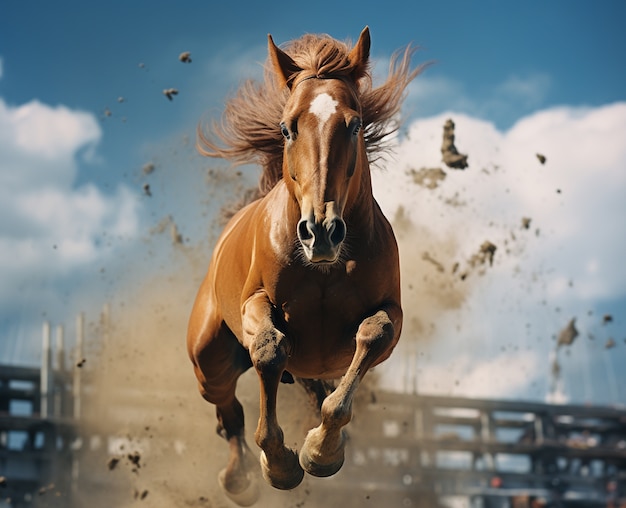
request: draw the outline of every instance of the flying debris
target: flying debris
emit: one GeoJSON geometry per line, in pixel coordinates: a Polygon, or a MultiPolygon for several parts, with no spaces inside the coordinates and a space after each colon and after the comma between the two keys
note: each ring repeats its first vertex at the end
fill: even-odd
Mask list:
{"type": "Polygon", "coordinates": [[[557,348],[563,345],[571,345],[579,334],[578,330],[576,328],[575,324],[576,318],[572,318],[567,325],[567,326],[560,331],[557,342],[557,348]]]}
{"type": "Polygon", "coordinates": [[[539,153],[537,153],[536,156],[541,164],[545,164],[546,160],[547,160],[545,156],[539,153]]]}
{"type": "Polygon", "coordinates": [[[472,266],[485,264],[487,260],[492,267],[495,253],[497,249],[497,246],[489,241],[484,241],[481,245],[479,251],[470,259],[470,263],[472,266]]]}
{"type": "Polygon", "coordinates": [[[143,190],[146,196],[151,197],[152,195],[150,188],[150,185],[147,183],[146,182],[143,186],[143,190]]]}
{"type": "Polygon", "coordinates": [[[452,119],[448,119],[444,126],[443,141],[441,149],[443,162],[449,167],[455,169],[464,169],[468,167],[467,158],[468,160],[468,155],[459,153],[454,143],[455,137],[454,128],[455,130],[455,125],[452,119]]]}
{"type": "Polygon", "coordinates": [[[145,164],[142,169],[143,174],[146,175],[150,174],[155,170],[155,166],[154,163],[150,162],[149,162],[145,164]]]}
{"type": "Polygon", "coordinates": [[[422,254],[422,259],[432,264],[439,272],[443,273],[445,270],[443,264],[433,257],[426,251],[425,250],[422,254]]]}
{"type": "Polygon", "coordinates": [[[177,225],[173,221],[170,227],[170,234],[171,240],[173,244],[182,244],[183,242],[183,238],[179,231],[177,225]]]}
{"type": "Polygon", "coordinates": [[[613,321],[613,319],[612,315],[608,314],[605,314],[603,317],[603,324],[607,324],[613,321]]]}
{"type": "Polygon", "coordinates": [[[440,167],[430,168],[426,168],[424,167],[419,170],[411,169],[409,173],[412,175],[414,183],[429,189],[436,189],[442,181],[446,179],[446,174],[440,167]]]}
{"type": "MultiPolygon", "coordinates": [[[[481,245],[477,252],[472,255],[467,262],[467,268],[460,272],[459,276],[461,280],[465,280],[473,270],[477,269],[479,274],[485,273],[483,267],[486,265],[493,266],[493,261],[497,250],[497,246],[486,239],[481,245]]],[[[459,271],[460,265],[457,261],[452,268],[452,273],[455,274],[459,271]]]]}
{"type": "Polygon", "coordinates": [[[522,228],[525,229],[529,229],[530,227],[531,221],[532,219],[527,217],[523,217],[522,220],[522,228]]]}
{"type": "Polygon", "coordinates": [[[168,99],[168,100],[172,101],[174,95],[178,95],[178,90],[174,88],[168,88],[170,89],[165,89],[164,88],[163,93],[168,99]]]}
{"type": "Polygon", "coordinates": [[[616,346],[616,343],[614,339],[613,338],[609,338],[605,344],[605,349],[610,349],[616,346]]]}
{"type": "Polygon", "coordinates": [[[188,51],[184,52],[179,55],[179,60],[184,63],[190,63],[192,62],[191,55],[190,57],[191,53],[188,51]]]}

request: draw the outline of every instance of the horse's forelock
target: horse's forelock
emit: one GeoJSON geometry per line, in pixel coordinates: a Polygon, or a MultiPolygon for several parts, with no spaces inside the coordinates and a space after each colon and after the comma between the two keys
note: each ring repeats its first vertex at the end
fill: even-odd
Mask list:
{"type": "MultiPolygon", "coordinates": [[[[282,178],[283,138],[278,128],[288,96],[286,89],[278,87],[269,60],[267,62],[264,83],[249,81],[243,84],[233,97],[227,101],[221,122],[212,124],[208,133],[203,128],[199,127],[198,146],[203,155],[228,159],[236,164],[259,163],[263,168],[260,186],[262,193],[267,193],[282,178]]],[[[399,124],[397,118],[408,85],[420,71],[421,67],[411,70],[410,60],[415,48],[408,47],[403,53],[397,53],[392,57],[388,78],[381,86],[374,88],[369,72],[356,84],[362,109],[366,144],[369,156],[373,158],[384,149],[384,140],[397,129],[399,124]]],[[[326,76],[348,77],[353,69],[348,57],[351,46],[325,35],[308,34],[285,45],[285,50],[301,69],[303,74],[326,76]]]]}

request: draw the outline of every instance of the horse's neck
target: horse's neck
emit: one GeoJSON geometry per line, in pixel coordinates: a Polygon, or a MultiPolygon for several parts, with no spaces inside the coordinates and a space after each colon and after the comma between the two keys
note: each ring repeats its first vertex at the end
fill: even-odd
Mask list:
{"type": "Polygon", "coordinates": [[[346,217],[347,221],[353,224],[357,224],[361,227],[368,231],[374,230],[374,217],[375,205],[373,195],[371,177],[369,165],[367,161],[359,171],[359,185],[358,190],[352,203],[348,203],[346,217]]]}

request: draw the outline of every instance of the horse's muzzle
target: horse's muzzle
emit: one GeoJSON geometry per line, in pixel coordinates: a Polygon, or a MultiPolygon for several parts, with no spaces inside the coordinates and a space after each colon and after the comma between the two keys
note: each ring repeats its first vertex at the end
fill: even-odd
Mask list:
{"type": "Polygon", "coordinates": [[[304,252],[308,260],[313,263],[334,263],[339,257],[341,246],[346,236],[346,226],[344,221],[338,217],[333,217],[335,218],[318,223],[308,219],[303,219],[299,221],[297,228],[298,237],[303,247],[304,252]]]}

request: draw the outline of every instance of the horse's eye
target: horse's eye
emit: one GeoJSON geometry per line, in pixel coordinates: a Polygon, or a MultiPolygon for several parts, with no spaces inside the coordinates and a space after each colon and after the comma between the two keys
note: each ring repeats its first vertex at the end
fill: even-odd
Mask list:
{"type": "Polygon", "coordinates": [[[281,132],[285,139],[289,140],[290,138],[291,140],[291,135],[285,123],[281,123],[280,126],[281,132]]]}
{"type": "Polygon", "coordinates": [[[362,123],[361,119],[357,118],[353,119],[350,126],[351,130],[351,134],[356,137],[360,131],[362,127],[362,123]]]}

